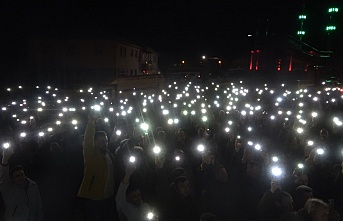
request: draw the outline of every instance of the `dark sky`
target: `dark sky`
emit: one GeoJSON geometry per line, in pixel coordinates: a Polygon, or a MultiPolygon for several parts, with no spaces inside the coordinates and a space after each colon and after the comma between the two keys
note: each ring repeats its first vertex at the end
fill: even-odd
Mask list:
{"type": "MultiPolygon", "coordinates": [[[[26,55],[24,50],[27,39],[33,36],[62,37],[99,37],[108,38],[112,36],[118,36],[150,46],[161,54],[179,57],[186,56],[200,56],[200,54],[210,54],[214,56],[229,56],[233,57],[247,48],[247,34],[255,34],[258,28],[263,34],[268,26],[268,33],[294,34],[300,25],[297,17],[302,10],[304,1],[306,6],[305,10],[309,16],[304,27],[308,34],[303,39],[319,49],[325,46],[326,35],[323,31],[325,25],[327,6],[330,1],[319,0],[268,0],[204,1],[199,0],[187,1],[170,0],[150,1],[141,0],[133,1],[94,1],[85,3],[89,1],[73,1],[62,0],[58,1],[8,1],[3,4],[4,14],[5,46],[3,52],[6,58],[3,62],[9,67],[18,63],[26,55]]],[[[342,37],[342,23],[337,32],[337,36],[342,37]]],[[[342,49],[341,41],[337,41],[337,48],[342,49]]]]}

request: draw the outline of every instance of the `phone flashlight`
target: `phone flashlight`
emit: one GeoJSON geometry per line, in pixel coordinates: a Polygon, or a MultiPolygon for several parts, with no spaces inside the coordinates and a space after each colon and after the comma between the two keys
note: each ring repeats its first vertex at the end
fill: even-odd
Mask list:
{"type": "Polygon", "coordinates": [[[120,136],[122,134],[121,130],[117,130],[116,133],[117,136],[120,136]]]}
{"type": "Polygon", "coordinates": [[[180,156],[176,156],[175,159],[176,161],[180,161],[181,157],[180,159],[180,156]]]}
{"type": "Polygon", "coordinates": [[[259,151],[261,150],[261,145],[260,144],[256,144],[254,148],[259,151]]]}
{"type": "Polygon", "coordinates": [[[282,169],[278,166],[274,166],[273,168],[272,166],[271,172],[274,177],[280,177],[283,173],[282,169]]]}
{"type": "Polygon", "coordinates": [[[197,146],[197,150],[200,152],[203,152],[205,150],[205,146],[201,144],[197,146]]]}
{"type": "Polygon", "coordinates": [[[318,155],[323,155],[325,153],[324,149],[320,148],[319,147],[316,151],[318,155]]]}
{"type": "Polygon", "coordinates": [[[95,111],[100,111],[101,109],[100,105],[94,105],[93,108],[95,111]]]}
{"type": "Polygon", "coordinates": [[[304,168],[304,164],[300,163],[296,166],[300,169],[303,169],[304,168]]]}
{"type": "Polygon", "coordinates": [[[272,161],[274,162],[278,162],[279,158],[278,160],[278,157],[274,156],[273,158],[272,156],[272,161]]]}
{"type": "Polygon", "coordinates": [[[130,156],[129,161],[131,163],[135,163],[136,159],[134,156],[130,156]]]}
{"type": "Polygon", "coordinates": [[[148,220],[152,220],[154,218],[154,214],[152,212],[148,212],[147,214],[147,218],[148,220]]]}
{"type": "Polygon", "coordinates": [[[10,148],[10,143],[9,142],[5,142],[3,145],[3,148],[6,149],[10,148]]]}
{"type": "Polygon", "coordinates": [[[155,146],[153,149],[153,151],[155,154],[159,154],[161,152],[161,148],[159,146],[155,146]]]}

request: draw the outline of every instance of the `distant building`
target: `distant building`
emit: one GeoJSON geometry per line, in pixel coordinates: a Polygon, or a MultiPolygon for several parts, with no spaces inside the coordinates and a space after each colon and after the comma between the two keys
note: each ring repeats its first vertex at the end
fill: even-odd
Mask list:
{"type": "Polygon", "coordinates": [[[95,85],[104,85],[108,84],[115,78],[121,76],[135,76],[147,74],[158,74],[158,54],[150,48],[142,46],[120,39],[108,39],[104,40],[100,39],[30,39],[28,47],[28,66],[32,75],[36,82],[45,82],[47,81],[61,86],[65,85],[69,86],[74,85],[90,84],[95,85]]]}
{"type": "Polygon", "coordinates": [[[270,36],[264,40],[263,44],[258,45],[255,49],[251,50],[249,62],[246,63],[246,66],[253,75],[258,73],[268,75],[276,79],[280,77],[285,77],[291,79],[308,79],[314,81],[326,78],[332,74],[335,75],[339,74],[330,64],[332,53],[332,51],[325,51],[319,50],[292,36],[270,36]]]}

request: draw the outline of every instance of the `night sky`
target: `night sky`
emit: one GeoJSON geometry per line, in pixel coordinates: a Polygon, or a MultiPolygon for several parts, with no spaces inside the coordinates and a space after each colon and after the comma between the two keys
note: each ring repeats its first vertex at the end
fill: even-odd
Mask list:
{"type": "MultiPolygon", "coordinates": [[[[185,57],[206,55],[213,56],[220,56],[232,58],[248,50],[248,34],[255,35],[257,30],[262,34],[267,29],[269,34],[295,34],[300,26],[298,16],[303,10],[303,0],[280,0],[276,1],[264,0],[214,1],[128,1],[94,1],[90,3],[83,1],[61,1],[6,1],[3,6],[5,18],[3,22],[5,42],[2,52],[3,56],[2,62],[3,70],[7,73],[12,72],[19,73],[25,70],[26,54],[25,50],[27,39],[34,37],[48,37],[65,38],[82,37],[109,38],[117,36],[152,47],[160,54],[160,63],[168,59],[181,59],[185,57]]],[[[330,1],[316,0],[305,0],[305,11],[308,16],[305,25],[306,35],[303,40],[319,49],[325,48],[326,36],[324,31],[328,5],[330,1]]],[[[342,30],[343,24],[337,24],[336,39],[343,39],[342,30]]],[[[335,47],[338,51],[342,51],[342,41],[336,40],[335,47]]],[[[343,17],[342,9],[339,14],[341,22],[343,17]]],[[[342,5],[339,1],[332,0],[336,2],[342,5]]]]}

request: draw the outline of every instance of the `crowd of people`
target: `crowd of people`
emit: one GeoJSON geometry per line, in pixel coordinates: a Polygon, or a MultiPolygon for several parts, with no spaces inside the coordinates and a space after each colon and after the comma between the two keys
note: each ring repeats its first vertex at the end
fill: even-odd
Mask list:
{"type": "Polygon", "coordinates": [[[39,87],[25,91],[26,87],[7,88],[2,99],[1,122],[1,141],[0,190],[1,194],[0,213],[3,221],[32,220],[128,220],[193,221],[205,220],[266,221],[297,220],[330,221],[339,220],[343,210],[343,112],[343,89],[323,85],[301,89],[283,84],[275,85],[255,85],[238,81],[223,84],[212,83],[172,82],[161,91],[155,92],[132,91],[113,97],[110,92],[93,88],[67,91],[51,87],[39,87]]]}

